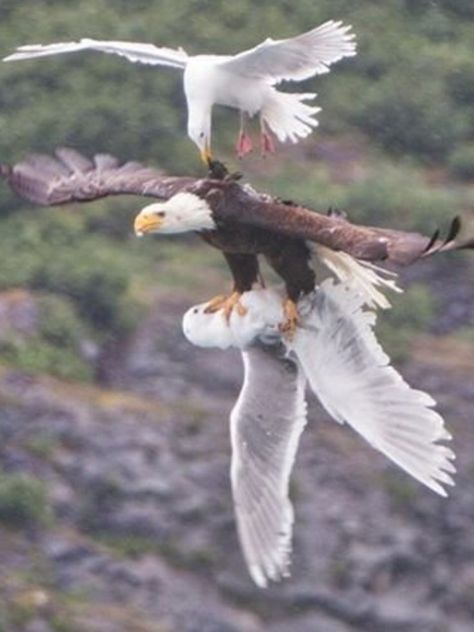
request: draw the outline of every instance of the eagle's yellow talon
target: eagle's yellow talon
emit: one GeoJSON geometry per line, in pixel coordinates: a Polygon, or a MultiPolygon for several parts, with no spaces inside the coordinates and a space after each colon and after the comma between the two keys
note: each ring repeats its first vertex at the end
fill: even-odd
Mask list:
{"type": "Polygon", "coordinates": [[[235,308],[239,316],[243,316],[247,314],[248,311],[246,307],[240,303],[241,293],[235,290],[229,297],[220,295],[210,300],[204,311],[207,313],[214,313],[222,309],[226,321],[229,322],[231,314],[235,308]]]}
{"type": "Polygon", "coordinates": [[[284,322],[280,324],[279,328],[281,332],[288,340],[292,340],[296,332],[296,329],[299,323],[299,316],[296,303],[290,299],[286,299],[283,305],[283,310],[285,318],[284,322]]]}
{"type": "Polygon", "coordinates": [[[205,308],[204,313],[214,313],[222,308],[226,301],[228,297],[224,295],[218,295],[210,300],[205,308]]]}

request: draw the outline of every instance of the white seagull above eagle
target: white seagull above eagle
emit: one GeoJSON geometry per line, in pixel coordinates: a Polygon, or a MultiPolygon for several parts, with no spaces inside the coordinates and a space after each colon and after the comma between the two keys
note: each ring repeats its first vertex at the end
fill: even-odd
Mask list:
{"type": "Polygon", "coordinates": [[[102,154],[91,160],[68,148],[57,149],[55,157],[33,154],[14,166],[2,165],[0,173],[17,194],[42,206],[92,201],[110,195],[131,194],[159,199],[137,214],[135,225],[136,234],[168,234],[194,232],[223,252],[235,281],[231,296],[217,299],[193,309],[185,316],[184,331],[194,344],[236,346],[242,350],[245,371],[243,387],[231,415],[232,466],[231,479],[240,542],[251,576],[260,587],[289,573],[293,512],[288,493],[289,479],[300,436],[306,422],[305,387],[307,383],[336,422],[349,424],[373,446],[422,483],[441,495],[447,495],[443,486],[452,484],[454,452],[438,442],[451,438],[439,414],[432,410],[435,401],[427,394],[411,389],[391,365],[373,335],[374,308],[389,306],[379,286],[396,289],[392,278],[385,278],[372,262],[385,261],[404,265],[440,252],[474,247],[474,239],[459,239],[460,220],[454,219],[445,239],[400,231],[354,225],[339,214],[324,215],[271,198],[229,178],[223,180],[165,176],[161,171],[133,162],[120,165],[114,157],[102,154]],[[264,256],[284,282],[284,301],[272,290],[259,289],[258,256],[264,256]],[[316,247],[316,256],[341,282],[325,281],[316,288],[309,243],[316,247]]]}
{"type": "Polygon", "coordinates": [[[239,157],[252,150],[252,141],[245,129],[245,117],[259,113],[262,153],[275,151],[271,132],[282,142],[288,140],[295,143],[309,135],[318,122],[315,116],[320,108],[304,103],[317,97],[312,93],[288,93],[277,90],[275,86],[283,81],[302,81],[315,75],[328,72],[331,65],[339,60],[356,54],[356,47],[351,27],[335,21],[329,21],[316,28],[292,38],[280,40],[267,39],[255,47],[234,55],[188,55],[182,48],[174,49],[143,43],[82,39],[78,42],[55,43],[48,45],[29,45],[18,47],[16,52],[3,60],[14,61],[86,50],[93,50],[122,56],[133,62],[171,67],[184,71],[183,81],[188,110],[188,136],[199,148],[202,159],[208,164],[212,163],[211,140],[211,116],[214,103],[240,110],[241,122],[236,148],[239,157]]]}

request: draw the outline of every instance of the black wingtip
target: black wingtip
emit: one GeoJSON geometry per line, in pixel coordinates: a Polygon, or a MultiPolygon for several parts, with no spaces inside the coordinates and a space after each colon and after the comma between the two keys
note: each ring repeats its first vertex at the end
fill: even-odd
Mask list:
{"type": "Polygon", "coordinates": [[[424,247],[423,253],[427,253],[431,250],[438,240],[439,238],[440,233],[439,229],[436,229],[425,248],[424,247]]]}
{"type": "Polygon", "coordinates": [[[462,221],[459,216],[455,216],[451,222],[446,237],[442,240],[439,239],[440,231],[436,230],[434,234],[424,249],[421,256],[423,257],[430,256],[437,253],[457,250],[474,249],[474,238],[469,238],[462,240],[458,239],[462,226],[462,221]]]}
{"type": "Polygon", "coordinates": [[[452,221],[450,225],[448,233],[444,241],[443,246],[447,245],[449,243],[454,241],[458,235],[461,229],[461,220],[459,216],[455,216],[452,221]]]}

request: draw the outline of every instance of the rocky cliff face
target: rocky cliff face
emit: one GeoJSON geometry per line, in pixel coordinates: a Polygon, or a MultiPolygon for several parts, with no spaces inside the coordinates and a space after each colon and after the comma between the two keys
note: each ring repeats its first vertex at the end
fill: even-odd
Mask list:
{"type": "Polygon", "coordinates": [[[366,631],[471,632],[474,622],[474,503],[472,499],[474,436],[474,379],[466,364],[431,364],[425,352],[402,369],[409,382],[434,395],[453,435],[458,467],[457,485],[446,501],[415,484],[350,431],[334,424],[313,400],[291,487],[296,516],[292,578],[266,590],[258,590],[248,577],[238,545],[232,511],[229,476],[228,415],[240,386],[241,368],[238,353],[193,349],[180,333],[180,316],[188,305],[163,296],[126,348],[112,352],[100,370],[107,387],[80,386],[45,377],[35,377],[4,370],[0,376],[0,456],[5,477],[21,471],[45,483],[52,516],[0,528],[0,592],[4,600],[0,629],[9,632],[162,632],[285,632],[335,632],[366,631]]]}

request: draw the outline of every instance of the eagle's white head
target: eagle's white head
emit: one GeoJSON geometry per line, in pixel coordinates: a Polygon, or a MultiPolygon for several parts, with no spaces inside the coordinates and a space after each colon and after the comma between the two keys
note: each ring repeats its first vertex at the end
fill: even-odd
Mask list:
{"type": "Polygon", "coordinates": [[[152,233],[173,234],[194,231],[211,230],[216,228],[211,209],[207,202],[196,195],[186,192],[180,192],[165,202],[153,203],[142,209],[135,219],[134,228],[137,237],[152,233]]]}

